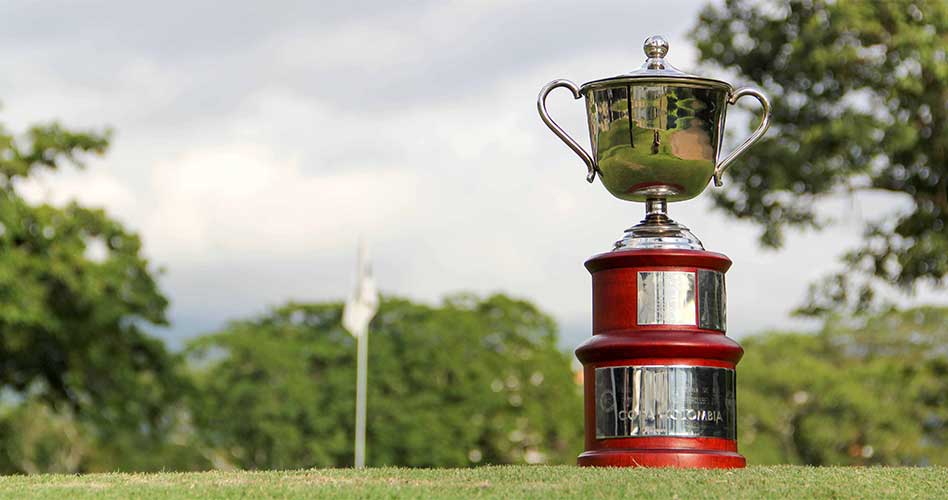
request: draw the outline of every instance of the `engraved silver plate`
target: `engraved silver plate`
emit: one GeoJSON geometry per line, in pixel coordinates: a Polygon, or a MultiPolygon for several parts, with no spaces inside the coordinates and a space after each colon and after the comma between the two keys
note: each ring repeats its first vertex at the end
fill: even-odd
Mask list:
{"type": "Polygon", "coordinates": [[[716,271],[699,269],[697,273],[698,279],[698,293],[699,327],[714,330],[726,331],[726,294],[724,274],[716,271]]]}
{"type": "Polygon", "coordinates": [[[736,439],[736,378],[734,370],[724,368],[689,366],[617,366],[597,368],[595,372],[595,411],[597,439],[632,437],[670,436],[675,437],[710,437],[736,439]]]}
{"type": "Polygon", "coordinates": [[[637,325],[697,325],[695,306],[695,276],[694,272],[669,271],[648,271],[637,273],[637,325]]]}

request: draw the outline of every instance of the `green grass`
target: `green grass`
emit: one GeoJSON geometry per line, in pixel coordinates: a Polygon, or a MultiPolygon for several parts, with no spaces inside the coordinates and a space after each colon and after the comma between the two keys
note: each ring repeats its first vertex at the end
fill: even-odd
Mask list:
{"type": "Polygon", "coordinates": [[[568,466],[510,466],[467,469],[413,469],[381,468],[359,471],[344,469],[272,472],[235,472],[18,476],[0,478],[0,498],[84,498],[310,498],[314,497],[369,498],[575,498],[587,500],[606,497],[673,498],[948,498],[948,469],[942,467],[922,468],[816,468],[791,466],[759,467],[730,471],[655,469],[584,469],[568,466]]]}

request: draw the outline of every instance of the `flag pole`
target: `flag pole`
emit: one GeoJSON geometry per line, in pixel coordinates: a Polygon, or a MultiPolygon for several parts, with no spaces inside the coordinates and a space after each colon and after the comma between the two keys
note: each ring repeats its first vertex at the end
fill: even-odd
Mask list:
{"type": "Polygon", "coordinates": [[[366,410],[367,388],[367,356],[369,325],[372,318],[378,310],[379,300],[378,293],[371,275],[365,245],[360,241],[358,258],[356,287],[354,292],[347,301],[343,310],[342,325],[347,330],[356,338],[357,350],[357,371],[356,408],[354,450],[354,466],[358,469],[365,468],[366,410]]]}
{"type": "Polygon", "coordinates": [[[368,328],[357,339],[357,388],[355,442],[355,468],[360,469],[365,467],[365,444],[366,410],[367,370],[367,356],[368,328]]]}

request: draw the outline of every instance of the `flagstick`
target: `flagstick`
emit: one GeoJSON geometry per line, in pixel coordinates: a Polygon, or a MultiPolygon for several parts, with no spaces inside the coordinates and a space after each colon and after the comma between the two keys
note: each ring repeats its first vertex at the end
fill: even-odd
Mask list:
{"type": "Polygon", "coordinates": [[[355,446],[355,468],[360,469],[365,467],[365,439],[366,417],[367,359],[368,327],[357,337],[357,390],[356,413],[355,446]]]}
{"type": "Polygon", "coordinates": [[[365,467],[366,402],[367,392],[367,349],[369,325],[378,310],[379,302],[378,292],[372,279],[365,246],[360,240],[357,270],[356,289],[347,301],[343,309],[342,326],[357,339],[357,382],[354,457],[354,467],[360,469],[365,467]]]}

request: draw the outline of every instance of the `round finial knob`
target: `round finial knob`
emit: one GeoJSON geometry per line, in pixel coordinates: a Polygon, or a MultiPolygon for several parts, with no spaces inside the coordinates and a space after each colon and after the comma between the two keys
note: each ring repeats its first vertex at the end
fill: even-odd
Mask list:
{"type": "Polygon", "coordinates": [[[653,35],[646,39],[644,45],[644,50],[648,58],[664,58],[668,51],[669,46],[667,41],[661,35],[653,35]]]}

